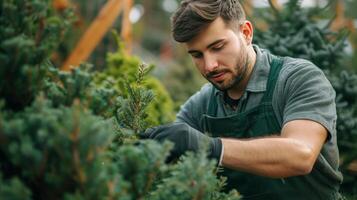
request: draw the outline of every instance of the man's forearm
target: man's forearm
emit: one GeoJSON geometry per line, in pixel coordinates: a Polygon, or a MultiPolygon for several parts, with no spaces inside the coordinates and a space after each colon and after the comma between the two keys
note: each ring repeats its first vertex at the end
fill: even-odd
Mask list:
{"type": "Polygon", "coordinates": [[[229,139],[222,138],[222,142],[224,147],[224,151],[222,165],[229,168],[248,172],[259,175],[276,178],[280,178],[308,174],[311,170],[316,158],[312,155],[312,150],[309,146],[298,140],[291,138],[285,138],[277,136],[275,137],[271,137],[247,140],[229,139]]]}

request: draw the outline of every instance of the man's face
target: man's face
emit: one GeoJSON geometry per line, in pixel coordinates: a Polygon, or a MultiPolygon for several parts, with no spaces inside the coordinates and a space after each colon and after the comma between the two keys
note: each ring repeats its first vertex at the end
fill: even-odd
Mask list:
{"type": "Polygon", "coordinates": [[[248,63],[248,56],[247,45],[244,39],[244,34],[240,31],[238,26],[235,31],[227,25],[225,23],[222,18],[218,18],[205,28],[194,38],[190,41],[186,43],[187,49],[200,73],[219,90],[228,90],[240,83],[240,77],[248,63]]]}

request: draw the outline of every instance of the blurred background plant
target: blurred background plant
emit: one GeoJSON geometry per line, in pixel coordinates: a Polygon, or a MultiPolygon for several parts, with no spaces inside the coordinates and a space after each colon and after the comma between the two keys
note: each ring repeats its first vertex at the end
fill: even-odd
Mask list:
{"type": "MultiPolygon", "coordinates": [[[[153,64],[157,66],[153,71],[153,75],[161,80],[174,102],[176,111],[184,101],[206,82],[197,72],[183,46],[173,41],[171,37],[170,28],[170,16],[180,3],[180,0],[159,0],[155,1],[133,0],[123,0],[123,9],[127,7],[127,18],[129,22],[122,22],[125,17],[124,12],[118,16],[112,27],[122,33],[121,36],[124,40],[126,48],[139,57],[146,63],[153,64]],[[122,24],[129,24],[131,28],[123,28],[122,24]],[[131,29],[130,34],[126,30],[131,29]]],[[[302,7],[310,9],[316,8],[327,7],[324,12],[314,16],[320,25],[333,18],[334,19],[329,29],[335,31],[347,28],[350,32],[347,45],[344,49],[344,54],[343,63],[339,66],[355,71],[357,66],[356,45],[357,38],[356,27],[356,15],[353,9],[357,8],[355,1],[349,0],[300,0],[302,7]]],[[[58,53],[54,62],[57,66],[61,66],[84,32],[90,25],[98,14],[107,1],[105,0],[62,0],[75,7],[76,20],[65,43],[61,43],[61,49],[58,53]]],[[[270,9],[268,0],[261,1],[253,0],[241,0],[249,17],[259,29],[265,30],[270,26],[264,20],[266,11],[270,9]]],[[[88,59],[89,62],[102,69],[106,67],[107,63],[105,59],[107,52],[116,50],[116,41],[110,34],[106,34],[88,59]]],[[[274,0],[270,1],[277,6],[277,8],[281,7],[288,0],[274,0]]]]}

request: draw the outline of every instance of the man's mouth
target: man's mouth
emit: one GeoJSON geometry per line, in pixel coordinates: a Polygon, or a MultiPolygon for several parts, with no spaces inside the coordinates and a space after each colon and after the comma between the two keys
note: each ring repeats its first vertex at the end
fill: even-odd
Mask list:
{"type": "Polygon", "coordinates": [[[215,82],[220,82],[224,80],[226,72],[220,72],[209,76],[209,78],[215,82]]]}

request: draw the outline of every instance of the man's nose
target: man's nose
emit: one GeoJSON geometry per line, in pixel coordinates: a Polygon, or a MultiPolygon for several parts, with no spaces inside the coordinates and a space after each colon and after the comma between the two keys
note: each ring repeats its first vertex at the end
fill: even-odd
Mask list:
{"type": "Polygon", "coordinates": [[[205,55],[204,59],[204,63],[205,69],[207,72],[211,72],[215,70],[218,66],[218,63],[216,58],[214,57],[216,56],[209,55],[205,55]]]}

